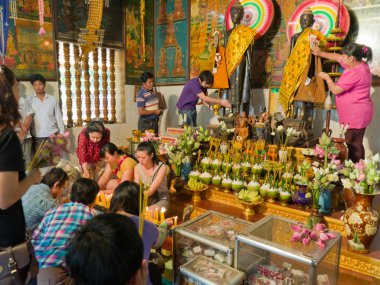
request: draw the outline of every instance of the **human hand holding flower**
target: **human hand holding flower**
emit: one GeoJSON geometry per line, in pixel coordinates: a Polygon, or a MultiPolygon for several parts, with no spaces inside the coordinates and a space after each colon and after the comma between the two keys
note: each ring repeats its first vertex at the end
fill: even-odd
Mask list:
{"type": "Polygon", "coordinates": [[[69,152],[67,148],[68,142],[69,132],[65,132],[67,133],[57,135],[53,134],[47,139],[43,141],[30,162],[27,168],[29,172],[34,168],[45,167],[55,165],[60,161],[62,157],[64,152],[68,153],[69,152]]]}

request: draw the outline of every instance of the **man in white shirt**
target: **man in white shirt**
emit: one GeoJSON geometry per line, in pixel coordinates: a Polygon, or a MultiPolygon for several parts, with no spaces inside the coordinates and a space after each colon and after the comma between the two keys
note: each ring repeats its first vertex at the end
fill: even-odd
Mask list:
{"type": "Polygon", "coordinates": [[[20,123],[20,129],[16,128],[17,134],[21,142],[22,147],[24,156],[25,163],[27,166],[30,160],[31,160],[32,138],[29,128],[32,121],[33,114],[31,110],[28,102],[26,98],[20,96],[19,101],[19,107],[18,109],[22,119],[20,123]]]}
{"type": "Polygon", "coordinates": [[[46,93],[45,88],[46,80],[42,75],[38,74],[33,74],[30,81],[35,91],[33,95],[28,97],[28,102],[30,106],[30,111],[27,113],[33,113],[33,126],[31,130],[32,135],[35,140],[33,154],[35,152],[41,142],[45,139],[49,137],[54,134],[64,134],[64,125],[60,108],[57,99],[52,95],[46,93]]]}

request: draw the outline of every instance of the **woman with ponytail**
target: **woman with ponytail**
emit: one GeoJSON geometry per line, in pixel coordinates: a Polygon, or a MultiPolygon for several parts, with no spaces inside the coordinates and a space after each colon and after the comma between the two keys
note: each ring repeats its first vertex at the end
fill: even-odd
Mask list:
{"type": "Polygon", "coordinates": [[[363,141],[364,134],[373,117],[374,110],[372,101],[370,96],[371,80],[371,73],[368,65],[372,60],[372,51],[370,47],[355,43],[351,43],[342,48],[342,54],[330,53],[321,51],[316,44],[311,47],[313,54],[328,59],[338,61],[345,70],[337,82],[334,82],[328,74],[320,71],[319,76],[326,81],[326,83],[331,92],[336,95],[336,103],[339,121],[340,124],[350,125],[345,135],[346,142],[349,153],[348,158],[354,162],[358,162],[360,159],[364,159],[365,155],[363,141]]]}

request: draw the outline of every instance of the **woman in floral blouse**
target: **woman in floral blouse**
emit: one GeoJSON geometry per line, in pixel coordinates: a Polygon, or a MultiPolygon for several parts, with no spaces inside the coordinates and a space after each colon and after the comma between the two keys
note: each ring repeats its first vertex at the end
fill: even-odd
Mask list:
{"type": "Polygon", "coordinates": [[[113,191],[121,182],[126,181],[134,181],[134,168],[137,163],[136,159],[131,155],[126,154],[121,150],[113,143],[109,142],[104,145],[101,150],[99,156],[108,164],[106,164],[104,172],[98,181],[101,190],[105,190],[105,193],[113,193],[113,191]]]}
{"type": "Polygon", "coordinates": [[[103,123],[99,121],[91,121],[86,128],[82,130],[78,137],[78,143],[76,152],[83,172],[83,177],[95,179],[95,172],[99,158],[99,154],[101,149],[106,143],[110,141],[110,130],[104,127],[103,123]]]}

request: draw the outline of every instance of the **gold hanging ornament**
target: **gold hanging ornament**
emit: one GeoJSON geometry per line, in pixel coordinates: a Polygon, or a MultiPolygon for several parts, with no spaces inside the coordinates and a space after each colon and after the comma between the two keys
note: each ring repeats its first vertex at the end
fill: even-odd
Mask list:
{"type": "Polygon", "coordinates": [[[140,0],[140,14],[141,32],[141,38],[142,54],[142,58],[144,62],[145,60],[145,24],[144,20],[145,18],[145,0],[140,0]]]}
{"type": "Polygon", "coordinates": [[[104,34],[104,29],[100,29],[103,13],[103,3],[107,8],[109,5],[109,0],[85,0],[85,3],[89,5],[88,19],[87,21],[86,28],[80,28],[79,39],[78,37],[78,42],[81,48],[81,52],[80,61],[82,62],[85,56],[96,48],[101,46],[103,42],[104,34]]]}

